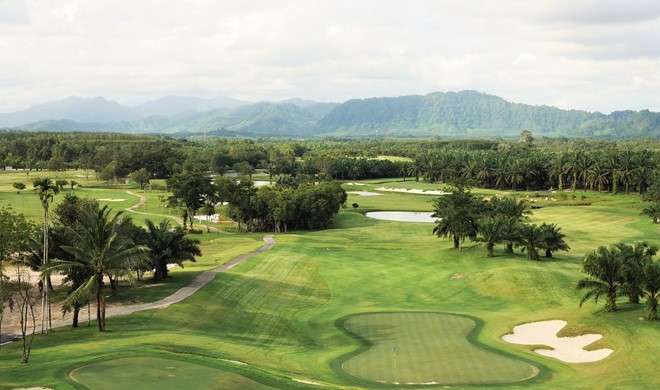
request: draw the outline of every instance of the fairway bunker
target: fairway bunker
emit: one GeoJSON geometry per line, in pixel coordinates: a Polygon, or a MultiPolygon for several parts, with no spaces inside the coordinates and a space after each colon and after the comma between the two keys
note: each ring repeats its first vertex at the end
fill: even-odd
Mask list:
{"type": "Polygon", "coordinates": [[[429,223],[435,223],[437,218],[432,217],[433,212],[422,212],[400,211],[377,211],[373,212],[368,212],[364,214],[370,218],[387,221],[406,222],[429,223]]]}
{"type": "Polygon", "coordinates": [[[479,345],[474,339],[475,328],[479,325],[474,319],[465,316],[437,313],[396,312],[394,313],[367,313],[348,316],[337,321],[337,326],[341,329],[362,342],[363,346],[358,350],[341,357],[334,363],[335,369],[340,370],[359,380],[382,384],[418,386],[425,385],[440,385],[455,386],[485,384],[503,384],[521,382],[536,377],[540,372],[538,367],[493,349],[479,345]]]}
{"type": "Polygon", "coordinates": [[[381,196],[384,194],[368,191],[349,191],[346,193],[360,196],[381,196]]]}
{"type": "Polygon", "coordinates": [[[558,337],[557,333],[568,324],[562,320],[550,320],[519,325],[513,328],[513,333],[502,336],[503,340],[510,343],[526,345],[545,345],[553,349],[535,349],[534,352],[543,356],[551,357],[569,363],[583,363],[599,361],[609,356],[614,351],[611,349],[601,349],[588,351],[583,348],[602,338],[601,334],[588,334],[572,337],[558,337]]]}
{"type": "Polygon", "coordinates": [[[138,389],[184,389],[188,388],[207,389],[272,389],[274,388],[260,383],[236,373],[206,366],[172,359],[148,357],[130,357],[125,358],[109,360],[80,367],[71,371],[69,375],[74,381],[92,390],[97,389],[110,390],[115,389],[124,390],[128,387],[138,389]]]}

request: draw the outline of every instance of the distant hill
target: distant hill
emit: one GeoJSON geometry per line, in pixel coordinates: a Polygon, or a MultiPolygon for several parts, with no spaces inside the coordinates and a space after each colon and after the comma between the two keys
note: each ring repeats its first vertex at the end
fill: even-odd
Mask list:
{"type": "Polygon", "coordinates": [[[80,122],[98,122],[121,121],[131,121],[140,119],[142,117],[130,109],[115,102],[109,101],[102,97],[90,98],[82,98],[73,96],[59,101],[43,104],[33,106],[25,110],[12,113],[0,114],[0,127],[14,127],[29,123],[47,120],[61,120],[65,119],[80,122]]]}
{"type": "Polygon", "coordinates": [[[515,137],[523,130],[530,130],[536,135],[578,137],[598,137],[617,138],[650,136],[660,138],[660,114],[645,110],[638,112],[629,111],[617,112],[608,115],[572,110],[563,110],[553,107],[512,103],[496,96],[470,91],[396,97],[350,100],[339,106],[319,121],[315,132],[319,134],[363,136],[396,136],[515,137]]]}
{"type": "Polygon", "coordinates": [[[165,97],[130,109],[101,98],[90,99],[72,98],[46,105],[35,106],[21,112],[0,115],[0,127],[11,127],[23,130],[82,131],[103,131],[133,133],[191,133],[241,134],[247,136],[296,136],[397,137],[451,137],[476,138],[516,137],[524,130],[531,130],[535,136],[623,138],[636,137],[660,137],[660,113],[645,111],[618,111],[608,115],[574,110],[563,110],[548,106],[535,106],[509,102],[499,97],[472,91],[462,91],[419,95],[349,100],[344,103],[321,103],[299,99],[291,99],[278,103],[265,102],[247,103],[225,98],[207,99],[184,97],[165,97]],[[205,110],[220,105],[229,107],[205,110]],[[27,118],[40,118],[26,122],[27,118]]]}
{"type": "Polygon", "coordinates": [[[232,110],[227,109],[167,116],[152,116],[135,121],[113,122],[100,123],[96,122],[77,122],[68,120],[50,121],[41,121],[17,127],[16,129],[34,131],[95,131],[133,133],[177,133],[181,132],[196,133],[204,133],[214,131],[225,131],[262,136],[280,136],[309,134],[309,129],[313,129],[318,119],[312,112],[291,104],[263,103],[241,106],[232,110]]]}
{"type": "Polygon", "coordinates": [[[167,96],[132,107],[133,111],[144,117],[159,115],[167,116],[180,114],[188,112],[202,112],[220,109],[232,109],[243,105],[250,104],[249,102],[223,97],[218,97],[211,99],[206,99],[197,97],[185,96],[167,96]]]}

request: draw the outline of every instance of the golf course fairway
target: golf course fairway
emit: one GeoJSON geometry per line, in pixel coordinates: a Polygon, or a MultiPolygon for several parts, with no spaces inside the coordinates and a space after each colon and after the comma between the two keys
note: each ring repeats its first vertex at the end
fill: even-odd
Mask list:
{"type": "Polygon", "coordinates": [[[365,346],[355,354],[350,354],[341,366],[346,372],[361,379],[380,383],[418,385],[459,385],[495,383],[499,384],[516,382],[528,379],[539,373],[538,368],[518,360],[475,345],[469,337],[476,327],[475,321],[468,317],[441,313],[366,313],[348,317],[339,321],[348,331],[362,339],[365,346]]]}

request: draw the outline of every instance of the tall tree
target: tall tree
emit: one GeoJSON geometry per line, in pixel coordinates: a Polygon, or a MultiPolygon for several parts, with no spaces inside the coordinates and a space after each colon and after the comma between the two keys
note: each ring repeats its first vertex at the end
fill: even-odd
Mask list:
{"type": "Polygon", "coordinates": [[[478,225],[478,234],[473,240],[477,242],[483,242],[485,245],[488,253],[488,257],[494,257],[494,247],[496,245],[504,240],[503,231],[502,227],[505,222],[504,218],[498,217],[496,218],[485,218],[480,221],[478,225]]]}
{"type": "Polygon", "coordinates": [[[583,262],[581,271],[590,276],[579,281],[576,287],[577,291],[586,289],[588,290],[580,302],[580,306],[589,299],[594,298],[596,303],[601,295],[606,297],[605,312],[611,312],[616,311],[616,299],[620,286],[622,261],[619,248],[614,245],[608,247],[601,246],[595,251],[587,254],[583,262]]]}
{"type": "Polygon", "coordinates": [[[104,286],[104,277],[117,277],[121,275],[131,276],[130,270],[135,268],[136,264],[144,260],[146,248],[135,244],[128,234],[131,219],[123,217],[122,212],[118,212],[114,216],[110,216],[110,210],[107,205],[95,212],[84,211],[82,216],[80,228],[74,229],[70,227],[69,232],[74,238],[74,246],[62,246],[62,249],[74,256],[75,261],[56,260],[46,271],[77,269],[86,276],[86,281],[66,298],[64,303],[65,307],[70,307],[77,303],[84,302],[92,296],[96,296],[98,326],[100,331],[106,331],[105,314],[106,310],[104,286]]]}
{"type": "Polygon", "coordinates": [[[544,223],[540,226],[543,236],[545,253],[545,257],[550,258],[552,257],[552,253],[560,250],[565,251],[569,251],[570,249],[569,245],[565,241],[566,235],[561,232],[561,228],[554,224],[548,224],[544,223]]]}
{"type": "MultiPolygon", "coordinates": [[[[53,200],[55,195],[59,193],[59,188],[50,178],[46,177],[47,178],[38,178],[33,181],[33,190],[38,196],[44,210],[43,229],[43,255],[44,266],[48,267],[48,251],[49,253],[48,240],[49,236],[48,231],[48,213],[50,204],[53,200]]],[[[42,319],[41,332],[43,333],[48,331],[45,326],[46,308],[47,306],[49,322],[48,323],[50,328],[50,293],[48,288],[45,287],[49,285],[48,281],[44,276],[43,284],[45,288],[42,289],[42,319]]]]}
{"type": "Polygon", "coordinates": [[[629,297],[629,302],[637,304],[641,296],[643,296],[642,284],[644,277],[644,270],[647,264],[651,263],[657,252],[657,247],[651,246],[645,242],[638,242],[632,245],[623,243],[616,244],[617,249],[619,250],[622,262],[621,267],[621,294],[629,297]]]}
{"type": "Polygon", "coordinates": [[[542,229],[534,224],[519,224],[517,235],[518,239],[518,245],[521,246],[523,251],[526,251],[528,259],[540,261],[538,250],[544,248],[545,243],[542,229]]]}
{"type": "Polygon", "coordinates": [[[24,252],[28,245],[28,239],[34,234],[37,229],[32,223],[25,218],[23,214],[18,214],[9,209],[0,207],[0,243],[0,336],[2,329],[2,322],[4,311],[4,305],[11,294],[8,282],[8,278],[5,273],[4,263],[12,259],[15,254],[24,252]]]}
{"type": "Polygon", "coordinates": [[[143,244],[150,250],[148,260],[151,265],[154,269],[154,279],[158,281],[162,280],[168,277],[168,264],[176,264],[183,267],[183,261],[188,261],[195,262],[195,256],[201,256],[201,252],[199,248],[200,241],[192,238],[186,237],[185,231],[180,227],[171,229],[168,220],[163,220],[157,226],[151,221],[147,219],[143,239],[143,244]]]}
{"type": "Polygon", "coordinates": [[[660,262],[655,261],[647,264],[644,269],[643,280],[641,284],[646,302],[647,318],[650,320],[655,320],[658,318],[657,314],[658,302],[660,298],[660,262]]]}
{"type": "Polygon", "coordinates": [[[478,229],[477,221],[483,217],[485,213],[485,205],[483,201],[472,194],[469,188],[462,184],[458,183],[447,187],[442,190],[448,193],[433,200],[435,212],[431,215],[437,219],[433,233],[439,237],[448,238],[453,240],[454,248],[460,250],[465,239],[469,237],[475,237],[478,229]]]}
{"type": "Polygon", "coordinates": [[[211,183],[211,179],[205,173],[197,171],[185,171],[167,180],[167,184],[173,194],[170,198],[170,205],[180,205],[185,209],[186,217],[189,222],[191,231],[193,228],[194,218],[198,210],[205,204],[207,199],[214,196],[214,189],[211,183]]]}

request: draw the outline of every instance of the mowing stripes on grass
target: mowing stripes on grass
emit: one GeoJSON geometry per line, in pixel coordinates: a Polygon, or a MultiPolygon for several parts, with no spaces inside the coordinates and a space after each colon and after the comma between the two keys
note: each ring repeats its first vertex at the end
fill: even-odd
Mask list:
{"type": "Polygon", "coordinates": [[[237,374],[196,364],[169,359],[140,357],[111,360],[84,366],[73,370],[69,375],[72,379],[90,389],[116,390],[123,390],[127,388],[164,390],[171,389],[215,389],[232,390],[253,389],[257,390],[274,389],[237,374]]]}
{"type": "Polygon", "coordinates": [[[499,384],[523,381],[531,378],[538,374],[538,368],[510,357],[487,350],[471,343],[468,336],[476,326],[474,320],[464,316],[436,313],[400,313],[368,313],[355,315],[347,318],[342,322],[345,328],[365,341],[368,347],[347,357],[341,366],[349,374],[360,379],[379,383],[416,385],[425,384],[460,385],[477,384],[499,384]]]}

